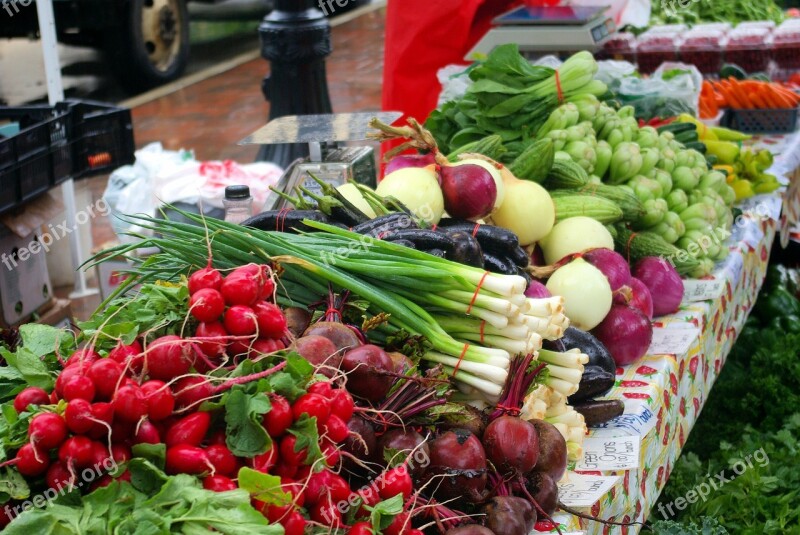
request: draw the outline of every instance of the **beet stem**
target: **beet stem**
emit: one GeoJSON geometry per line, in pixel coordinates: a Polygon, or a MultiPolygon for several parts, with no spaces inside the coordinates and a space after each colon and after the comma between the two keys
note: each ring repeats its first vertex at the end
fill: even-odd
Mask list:
{"type": "Polygon", "coordinates": [[[645,527],[645,524],[641,522],[619,522],[601,519],[575,510],[559,502],[558,507],[568,513],[583,519],[598,522],[607,525],[629,526],[640,525],[645,527]]]}

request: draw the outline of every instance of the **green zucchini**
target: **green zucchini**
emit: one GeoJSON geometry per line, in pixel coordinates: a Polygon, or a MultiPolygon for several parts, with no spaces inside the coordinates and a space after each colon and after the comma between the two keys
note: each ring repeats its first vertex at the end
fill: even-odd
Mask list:
{"type": "Polygon", "coordinates": [[[642,258],[650,256],[660,257],[670,262],[681,275],[688,275],[700,266],[700,260],[696,257],[677,247],[668,243],[659,235],[650,231],[634,232],[622,225],[617,224],[614,238],[617,251],[629,260],[632,264],[642,258]]]}
{"type": "Polygon", "coordinates": [[[556,215],[556,222],[572,217],[581,216],[589,217],[598,221],[604,224],[610,224],[621,220],[623,216],[622,209],[612,201],[601,197],[583,194],[572,194],[570,195],[558,195],[553,197],[556,215]]]}
{"type": "Polygon", "coordinates": [[[545,181],[545,186],[549,189],[565,189],[580,188],[589,184],[589,176],[582,166],[570,159],[568,160],[558,160],[554,161],[545,181]]]}
{"type": "Polygon", "coordinates": [[[508,166],[508,170],[516,177],[523,180],[530,180],[534,182],[541,183],[548,175],[554,163],[554,156],[555,150],[554,145],[551,139],[543,139],[533,143],[529,146],[508,166]]]}

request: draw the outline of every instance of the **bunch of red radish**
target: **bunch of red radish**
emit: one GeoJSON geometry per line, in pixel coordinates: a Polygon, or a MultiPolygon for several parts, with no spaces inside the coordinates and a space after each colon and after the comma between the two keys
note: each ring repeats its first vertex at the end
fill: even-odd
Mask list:
{"type": "Polygon", "coordinates": [[[271,267],[264,265],[248,264],[234,270],[224,277],[218,270],[208,267],[195,272],[188,278],[188,287],[190,294],[189,311],[199,323],[195,332],[198,348],[203,357],[201,361],[210,368],[224,353],[233,356],[245,354],[251,356],[274,352],[285,347],[284,339],[287,328],[286,318],[279,307],[272,302],[275,287],[271,267]]]}

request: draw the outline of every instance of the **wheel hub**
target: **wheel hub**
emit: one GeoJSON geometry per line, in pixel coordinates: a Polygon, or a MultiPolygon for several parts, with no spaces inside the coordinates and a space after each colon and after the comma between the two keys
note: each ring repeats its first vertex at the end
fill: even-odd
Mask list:
{"type": "Polygon", "coordinates": [[[142,37],[148,58],[152,65],[161,71],[168,71],[174,63],[179,53],[182,38],[181,34],[183,21],[179,20],[183,16],[180,10],[179,0],[146,0],[141,12],[142,30],[142,37]]]}
{"type": "Polygon", "coordinates": [[[171,46],[178,34],[177,25],[176,14],[170,6],[167,5],[162,7],[159,13],[159,36],[164,44],[167,46],[171,46]]]}

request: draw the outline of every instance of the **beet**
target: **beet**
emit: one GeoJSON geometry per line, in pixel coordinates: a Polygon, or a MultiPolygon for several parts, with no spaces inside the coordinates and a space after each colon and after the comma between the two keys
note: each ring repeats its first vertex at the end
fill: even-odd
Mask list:
{"type": "Polygon", "coordinates": [[[347,425],[349,432],[349,436],[342,444],[342,450],[352,455],[361,460],[366,461],[375,456],[377,448],[375,432],[371,424],[359,416],[355,415],[348,420],[347,425]]]}
{"type": "Polygon", "coordinates": [[[407,458],[409,472],[412,477],[419,477],[424,473],[426,465],[429,461],[430,457],[430,447],[421,434],[411,429],[394,429],[390,430],[383,435],[378,442],[379,454],[383,456],[383,460],[387,460],[387,456],[398,452],[404,455],[400,458],[407,458]]]}
{"type": "Polygon", "coordinates": [[[541,472],[534,472],[528,476],[526,483],[526,488],[533,498],[548,515],[552,515],[555,511],[558,504],[558,489],[556,484],[553,479],[546,474],[541,472]]]}
{"type": "Polygon", "coordinates": [[[410,358],[403,354],[398,352],[389,352],[388,355],[391,359],[394,365],[394,369],[395,373],[401,374],[405,374],[414,367],[414,363],[410,358]]]}
{"type": "Polygon", "coordinates": [[[495,533],[488,528],[480,525],[474,524],[469,524],[467,525],[459,526],[455,528],[452,528],[445,532],[445,535],[495,535],[495,533]]]}
{"type": "Polygon", "coordinates": [[[287,328],[292,335],[296,338],[300,337],[308,327],[310,323],[311,317],[310,313],[305,309],[297,307],[286,307],[283,311],[287,321],[287,328]]]}
{"type": "Polygon", "coordinates": [[[348,327],[342,323],[336,322],[320,321],[307,328],[302,336],[318,335],[327,338],[334,343],[338,350],[344,352],[348,350],[362,345],[357,335],[348,327]]]}
{"type": "Polygon", "coordinates": [[[484,499],[487,476],[485,451],[479,439],[469,431],[462,429],[456,429],[445,432],[432,442],[430,448],[430,464],[425,474],[429,480],[433,479],[431,486],[434,494],[442,499],[448,499],[465,497],[471,502],[479,502],[484,499]]]}
{"type": "Polygon", "coordinates": [[[336,371],[341,365],[342,359],[342,355],[333,342],[329,339],[319,335],[308,335],[297,339],[295,342],[295,351],[317,368],[317,372],[330,378],[334,375],[336,371]]]}
{"type": "Polygon", "coordinates": [[[523,498],[511,496],[495,496],[483,507],[486,527],[497,535],[528,535],[537,521],[537,514],[532,504],[523,498]]]}
{"type": "Polygon", "coordinates": [[[563,476],[567,467],[567,451],[566,442],[563,436],[554,425],[542,420],[531,420],[530,422],[535,428],[538,434],[539,440],[539,457],[533,471],[545,473],[554,481],[559,481],[563,476]]]}
{"type": "Polygon", "coordinates": [[[347,388],[353,395],[371,401],[382,401],[390,389],[395,378],[391,375],[384,374],[384,372],[394,373],[394,364],[391,359],[383,349],[371,344],[353,348],[345,354],[341,364],[341,369],[348,374],[347,388]]]}
{"type": "Polygon", "coordinates": [[[514,473],[525,474],[531,471],[537,463],[539,452],[539,438],[535,427],[527,421],[514,416],[504,415],[495,419],[487,426],[483,436],[483,443],[488,458],[498,470],[506,474],[514,473]]]}
{"type": "Polygon", "coordinates": [[[486,415],[478,409],[469,405],[461,405],[462,412],[456,413],[448,413],[441,415],[437,424],[437,428],[439,431],[453,429],[465,429],[479,437],[483,436],[486,425],[486,415]]]}

